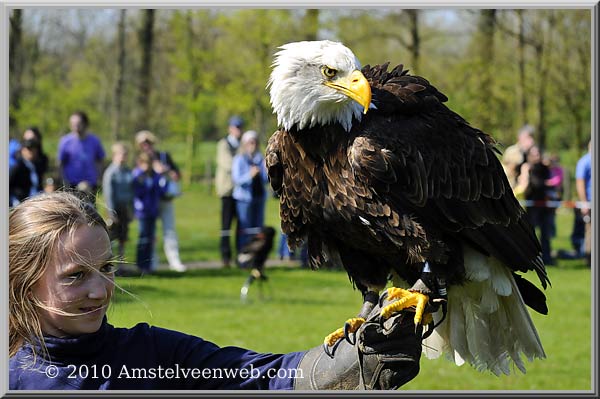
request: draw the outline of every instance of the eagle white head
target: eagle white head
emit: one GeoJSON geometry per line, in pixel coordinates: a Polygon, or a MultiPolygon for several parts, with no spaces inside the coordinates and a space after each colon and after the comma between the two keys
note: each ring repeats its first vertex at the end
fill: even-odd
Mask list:
{"type": "Polygon", "coordinates": [[[371,102],[371,91],[369,83],[360,71],[361,64],[352,51],[340,43],[329,41],[304,41],[283,45],[275,55],[272,72],[267,87],[270,87],[270,101],[274,112],[277,116],[279,126],[289,131],[294,125],[298,130],[331,123],[339,123],[347,132],[351,129],[353,117],[360,122],[363,111],[366,114],[371,102]]]}

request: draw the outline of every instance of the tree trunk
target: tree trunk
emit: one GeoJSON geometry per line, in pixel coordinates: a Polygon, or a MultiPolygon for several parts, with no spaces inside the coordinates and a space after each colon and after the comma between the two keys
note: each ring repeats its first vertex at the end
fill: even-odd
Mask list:
{"type": "Polygon", "coordinates": [[[9,119],[9,132],[17,127],[13,112],[19,110],[22,88],[22,75],[24,60],[22,53],[23,49],[22,30],[22,10],[16,8],[10,17],[9,53],[9,65],[10,87],[9,92],[10,106],[9,119]]]}
{"type": "Polygon", "coordinates": [[[479,92],[481,96],[480,98],[483,110],[480,121],[483,131],[493,131],[493,123],[491,117],[493,106],[493,83],[494,47],[494,37],[496,21],[496,10],[492,9],[486,9],[481,11],[478,26],[478,30],[480,38],[480,46],[479,51],[481,62],[481,74],[479,92]]]}
{"type": "Polygon", "coordinates": [[[125,31],[126,9],[121,10],[118,25],[118,45],[117,54],[118,52],[117,76],[114,94],[114,110],[113,115],[112,138],[114,142],[121,139],[120,133],[121,127],[122,105],[122,99],[124,79],[125,63],[125,31]]]}
{"type": "Polygon", "coordinates": [[[526,62],[525,57],[525,36],[524,21],[523,10],[516,10],[519,25],[518,28],[518,50],[517,54],[518,58],[519,76],[519,86],[520,106],[521,126],[527,123],[527,100],[526,77],[526,70],[525,66],[526,62]]]}
{"type": "Polygon", "coordinates": [[[150,115],[149,100],[150,100],[152,72],[152,55],[154,24],[154,10],[150,9],[142,11],[142,25],[138,33],[140,45],[142,50],[141,62],[139,80],[138,103],[138,114],[137,129],[147,128],[150,115]]]}
{"type": "Polygon", "coordinates": [[[302,24],[305,34],[305,40],[309,41],[313,41],[317,40],[318,36],[319,24],[319,9],[307,9],[305,14],[303,18],[303,22],[302,24]]]}
{"type": "Polygon", "coordinates": [[[411,42],[409,48],[411,55],[411,66],[410,68],[414,74],[418,74],[420,67],[420,45],[421,41],[419,29],[419,15],[420,11],[415,9],[410,10],[406,10],[407,15],[408,13],[410,32],[411,42]]]}
{"type": "Polygon", "coordinates": [[[538,111],[537,144],[542,151],[545,150],[546,132],[546,117],[545,107],[546,103],[545,99],[546,95],[546,76],[545,69],[543,64],[544,46],[541,44],[535,47],[537,69],[540,78],[539,82],[537,103],[538,102],[538,111]]]}
{"type": "Polygon", "coordinates": [[[546,34],[544,34],[543,22],[540,26],[540,41],[536,47],[535,46],[536,52],[538,73],[540,77],[538,92],[538,114],[539,118],[538,127],[537,144],[543,152],[546,148],[547,131],[546,130],[546,116],[547,112],[546,107],[546,103],[548,80],[550,65],[551,64],[549,54],[545,49],[552,49],[552,34],[555,24],[555,17],[551,10],[547,21],[549,27],[546,34]],[[545,56],[547,52],[549,56],[545,56]]]}
{"type": "Polygon", "coordinates": [[[183,179],[186,186],[190,186],[193,173],[193,161],[195,154],[195,148],[197,125],[197,121],[199,117],[195,104],[199,94],[200,93],[198,64],[194,58],[193,47],[196,41],[194,36],[193,25],[192,11],[188,10],[185,17],[186,25],[186,53],[187,63],[189,67],[189,73],[191,88],[188,93],[189,96],[188,101],[189,106],[188,113],[188,123],[186,137],[187,146],[185,172],[183,179]]]}

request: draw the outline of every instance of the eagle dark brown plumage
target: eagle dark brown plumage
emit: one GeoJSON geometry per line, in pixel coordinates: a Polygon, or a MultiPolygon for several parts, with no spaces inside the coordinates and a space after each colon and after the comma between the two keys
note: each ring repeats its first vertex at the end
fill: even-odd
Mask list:
{"type": "MultiPolygon", "coordinates": [[[[496,143],[489,135],[471,126],[461,117],[446,106],[447,97],[422,77],[412,76],[400,64],[388,72],[388,64],[361,68],[372,92],[372,105],[363,117],[354,113],[350,129],[334,121],[325,124],[291,123],[271,135],[266,152],[266,161],[272,187],[280,197],[281,226],[293,248],[307,241],[310,265],[317,268],[329,262],[342,265],[355,285],[364,293],[373,287],[384,288],[392,271],[411,286],[419,279],[426,261],[431,268],[431,272],[445,280],[448,286],[449,319],[436,328],[446,340],[438,346],[458,363],[467,360],[478,368],[507,373],[506,360],[512,359],[523,371],[519,351],[529,358],[545,356],[529,315],[519,314],[531,324],[527,332],[518,331],[511,334],[522,335],[522,348],[501,348],[484,360],[473,353],[468,338],[464,343],[457,338],[455,329],[469,327],[469,316],[460,322],[452,321],[450,311],[459,305],[451,303],[459,291],[490,286],[497,298],[482,294],[469,305],[478,306],[477,300],[494,302],[490,309],[499,314],[503,299],[514,294],[535,310],[544,314],[548,312],[544,294],[534,285],[518,274],[534,270],[545,289],[549,280],[540,256],[541,248],[533,229],[526,221],[523,210],[514,196],[497,155],[496,143]],[[495,355],[502,365],[493,365],[495,355]]],[[[271,76],[272,100],[277,113],[276,98],[277,72],[271,76]]],[[[470,327],[490,339],[490,332],[475,324],[470,327]]],[[[275,68],[281,67],[285,55],[280,53],[275,68]]],[[[327,47],[326,42],[322,42],[318,52],[327,47]]],[[[496,322],[491,315],[488,324],[496,322]]],[[[289,45],[281,53],[294,48],[289,45]]],[[[503,315],[509,322],[512,316],[503,315]]]]}

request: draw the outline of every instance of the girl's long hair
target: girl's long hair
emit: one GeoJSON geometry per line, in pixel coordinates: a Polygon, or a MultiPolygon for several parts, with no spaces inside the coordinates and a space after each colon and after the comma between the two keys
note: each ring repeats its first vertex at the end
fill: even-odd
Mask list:
{"type": "Polygon", "coordinates": [[[47,354],[38,313],[39,301],[32,295],[32,288],[40,279],[48,266],[55,256],[59,241],[64,234],[72,235],[79,226],[99,226],[107,230],[106,224],[93,205],[67,192],[55,192],[32,197],[11,209],[9,219],[9,357],[13,356],[24,343],[41,344],[42,352],[47,354]]]}

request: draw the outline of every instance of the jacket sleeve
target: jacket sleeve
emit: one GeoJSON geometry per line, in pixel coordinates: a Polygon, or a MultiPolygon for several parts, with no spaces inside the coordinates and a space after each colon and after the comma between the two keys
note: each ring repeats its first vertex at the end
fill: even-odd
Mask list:
{"type": "Polygon", "coordinates": [[[300,378],[298,368],[299,362],[306,352],[294,352],[286,354],[257,353],[249,350],[237,347],[220,347],[211,342],[202,339],[198,337],[156,327],[150,327],[154,332],[155,345],[159,348],[164,362],[173,365],[190,370],[197,369],[196,378],[191,375],[184,382],[180,389],[202,390],[207,389],[228,389],[232,390],[247,389],[280,390],[289,390],[293,389],[295,378],[300,378]],[[197,377],[203,373],[204,376],[197,377]]]}
{"type": "Polygon", "coordinates": [[[171,153],[165,152],[166,163],[170,170],[172,170],[176,173],[178,178],[181,178],[181,175],[180,170],[178,166],[173,160],[170,154],[171,153]]]}
{"type": "Polygon", "coordinates": [[[229,174],[231,165],[229,152],[227,148],[227,143],[225,139],[222,139],[217,142],[217,154],[216,163],[219,168],[224,168],[229,174]]]}
{"type": "Polygon", "coordinates": [[[234,157],[232,167],[232,178],[234,185],[245,187],[250,185],[252,181],[249,168],[247,168],[246,160],[243,156],[239,155],[234,157]]]}
{"type": "Polygon", "coordinates": [[[65,165],[68,161],[68,155],[65,149],[65,138],[63,135],[59,141],[57,152],[57,156],[56,160],[59,171],[60,178],[64,181],[66,182],[65,176],[64,173],[65,173],[64,168],[65,165]]]}
{"type": "Polygon", "coordinates": [[[114,170],[110,165],[105,171],[103,175],[102,184],[103,195],[104,197],[107,208],[110,211],[114,211],[114,204],[112,198],[112,186],[111,181],[114,170]]]}
{"type": "Polygon", "coordinates": [[[261,173],[261,177],[264,184],[268,183],[268,172],[266,168],[266,165],[264,157],[261,161],[260,165],[261,173]]]}
{"type": "Polygon", "coordinates": [[[102,143],[98,137],[94,136],[96,140],[96,150],[95,159],[97,162],[101,162],[105,159],[106,155],[102,143]]]}

